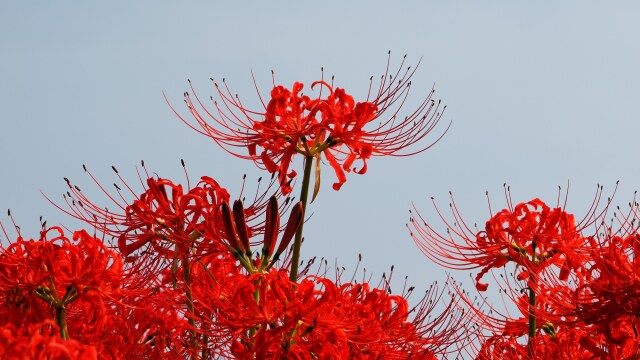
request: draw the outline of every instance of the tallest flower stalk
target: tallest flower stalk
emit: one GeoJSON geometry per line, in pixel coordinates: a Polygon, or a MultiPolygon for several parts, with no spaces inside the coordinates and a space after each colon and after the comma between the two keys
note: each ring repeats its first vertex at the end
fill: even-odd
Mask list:
{"type": "MultiPolygon", "coordinates": [[[[405,66],[404,58],[396,71],[390,71],[390,55],[385,72],[380,78],[377,90],[371,77],[366,98],[362,101],[357,101],[345,89],[334,86],[333,79],[329,83],[322,77],[310,85],[313,97],[304,93],[305,85],[296,81],[290,89],[276,84],[274,79],[269,101],[265,101],[258,90],[258,97],[263,109],[250,110],[237,95],[233,95],[225,80],[220,84],[214,81],[218,99],[211,97],[211,103],[207,104],[193,91],[184,93],[185,102],[195,122],[187,120],[172,108],[182,121],[198,132],[209,137],[228,152],[239,158],[252,160],[258,167],[278,176],[281,192],[288,195],[292,190],[292,182],[298,174],[291,164],[298,153],[305,160],[300,198],[305,215],[308,200],[313,166],[315,170],[315,182],[311,197],[313,202],[319,191],[322,165],[325,161],[332,167],[337,179],[333,184],[333,190],[339,190],[347,180],[346,174],[352,172],[363,174],[367,172],[367,161],[373,156],[406,156],[419,153],[429,148],[442,137],[448,127],[438,137],[424,145],[418,145],[438,124],[446,107],[433,99],[434,89],[430,90],[414,110],[405,115],[401,111],[408,99],[412,85],[411,79],[417,67],[405,66]]],[[[290,281],[297,281],[303,225],[298,228],[292,249],[290,281]]]]}
{"type": "MultiPolygon", "coordinates": [[[[301,246],[302,242],[302,236],[304,221],[302,221],[299,226],[296,232],[292,252],[292,259],[289,279],[295,283],[297,280],[301,246]]],[[[307,156],[305,159],[303,179],[300,198],[303,210],[303,214],[305,213],[308,199],[308,195],[311,173],[311,165],[313,161],[312,157],[307,156]]]]}

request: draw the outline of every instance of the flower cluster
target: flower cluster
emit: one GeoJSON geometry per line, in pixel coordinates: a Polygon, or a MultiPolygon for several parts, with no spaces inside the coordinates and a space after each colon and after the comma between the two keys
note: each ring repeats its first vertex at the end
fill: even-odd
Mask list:
{"type": "Polygon", "coordinates": [[[465,352],[476,359],[636,359],[640,353],[640,339],[638,333],[640,307],[638,287],[637,251],[640,247],[640,230],[638,226],[638,204],[633,200],[629,213],[614,216],[619,222],[619,229],[603,226],[609,203],[600,212],[595,205],[579,223],[561,207],[551,208],[538,198],[500,211],[487,222],[484,230],[472,231],[463,221],[456,207],[452,205],[455,223],[447,222],[447,235],[441,234],[428,224],[423,216],[415,212],[410,224],[411,235],[428,257],[444,266],[455,269],[481,268],[476,277],[476,289],[487,292],[488,284],[479,281],[487,273],[498,271],[503,274],[493,276],[509,306],[501,311],[484,298],[479,302],[466,301],[467,306],[478,322],[475,345],[465,352]],[[515,308],[520,316],[512,316],[509,311],[515,308]]]}
{"type": "Polygon", "coordinates": [[[122,214],[108,212],[89,201],[78,188],[69,182],[68,212],[96,227],[116,240],[117,245],[112,248],[85,231],[76,231],[69,240],[60,227],[45,228],[37,240],[16,239],[0,253],[0,297],[6,300],[1,310],[1,330],[11,334],[0,345],[5,354],[20,353],[64,359],[151,357],[156,358],[280,358],[303,359],[330,358],[435,358],[436,354],[445,352],[447,342],[457,335],[463,316],[451,307],[433,322],[426,315],[434,315],[434,303],[443,295],[435,289],[426,295],[417,307],[410,308],[406,298],[363,283],[344,283],[317,275],[301,275],[296,282],[290,280],[287,272],[290,256],[288,246],[303,218],[301,203],[291,205],[288,220],[281,225],[281,210],[276,195],[247,207],[238,199],[231,205],[227,191],[210,178],[203,177],[195,187],[187,190],[163,178],[147,178],[144,191],[125,206],[122,214]],[[432,329],[440,326],[442,331],[432,334],[432,329]],[[253,251],[254,246],[262,246],[261,251],[253,251]],[[256,213],[265,220],[256,221],[256,213]]]}
{"type": "Polygon", "coordinates": [[[300,260],[312,172],[315,162],[315,182],[312,199],[319,195],[321,167],[325,161],[338,177],[332,188],[339,191],[349,172],[364,174],[371,156],[411,156],[427,149],[440,138],[419,145],[439,122],[445,107],[433,99],[433,89],[406,115],[400,112],[407,102],[415,69],[404,68],[404,59],[396,72],[389,72],[389,63],[376,89],[372,77],[368,95],[361,101],[322,77],[309,86],[314,96],[303,93],[304,85],[296,81],[290,89],[274,83],[269,97],[260,110],[251,110],[223,84],[214,83],[219,99],[206,106],[192,90],[184,99],[196,124],[180,119],[237,157],[251,160],[272,175],[268,186],[249,201],[241,194],[235,199],[211,176],[202,176],[196,184],[181,184],[149,173],[143,162],[138,172],[141,190],[126,182],[114,166],[116,191],[108,191],[85,166],[85,171],[108,202],[108,207],[90,198],[68,179],[63,205],[50,200],[59,209],[92,228],[70,232],[61,226],[45,226],[36,238],[27,240],[13,222],[17,235],[11,237],[0,222],[5,239],[0,242],[0,356],[9,359],[367,359],[444,359],[448,358],[499,359],[640,359],[640,259],[640,206],[633,199],[628,212],[614,214],[615,223],[604,225],[610,204],[600,208],[602,187],[586,216],[578,221],[563,205],[550,206],[538,198],[514,205],[507,189],[507,208],[490,215],[482,229],[467,226],[452,197],[452,222],[436,207],[437,217],[445,221],[446,233],[436,230],[414,207],[408,227],[412,238],[430,260],[452,270],[476,270],[475,287],[481,296],[474,298],[450,277],[444,286],[432,285],[412,307],[409,298],[416,288],[405,286],[400,294],[391,293],[391,272],[375,286],[369,279],[344,281],[338,268],[332,278],[326,261],[313,273],[313,260],[300,260]],[[506,308],[501,310],[485,294],[495,282],[506,308]],[[305,159],[301,183],[292,181],[297,175],[292,164],[297,153],[305,159]],[[294,186],[300,186],[298,201],[288,196],[294,186]]]}
{"type": "Polygon", "coordinates": [[[193,187],[188,178],[186,186],[156,175],[151,177],[143,162],[138,172],[141,190],[126,182],[114,166],[113,170],[119,179],[113,192],[106,189],[84,165],[85,171],[109,203],[107,207],[88,197],[66,177],[68,188],[62,205],[50,200],[56,207],[93,228],[93,236],[84,230],[75,231],[69,239],[61,227],[43,225],[38,239],[24,240],[17,225],[17,239],[4,232],[9,245],[0,247],[0,330],[3,334],[0,351],[6,358],[95,359],[203,359],[226,358],[253,359],[433,359],[447,354],[452,344],[462,341],[465,317],[454,297],[448,300],[443,288],[433,287],[412,307],[407,300],[414,288],[392,295],[386,274],[378,287],[367,283],[328,278],[326,269],[311,275],[311,261],[300,271],[300,249],[307,202],[311,162],[316,161],[316,183],[314,197],[318,194],[321,159],[325,159],[337,174],[336,191],[346,181],[345,172],[365,173],[368,159],[375,155],[406,155],[421,152],[431,145],[401,152],[429,134],[442,115],[431,90],[415,111],[403,118],[398,114],[408,95],[414,70],[383,75],[378,92],[359,103],[344,90],[321,79],[310,86],[320,92],[314,99],[302,93],[304,86],[296,81],[291,90],[275,84],[263,112],[248,111],[239,101],[220,89],[221,105],[215,104],[216,116],[205,110],[215,124],[206,123],[186,93],[187,105],[203,131],[223,147],[246,146],[249,155],[236,155],[251,159],[272,174],[268,187],[247,203],[242,194],[235,200],[214,178],[203,175],[193,187]],[[287,196],[293,186],[289,180],[296,176],[290,164],[296,152],[306,158],[300,199],[297,203],[287,196]],[[378,121],[386,113],[392,113],[386,120],[378,121]]]}

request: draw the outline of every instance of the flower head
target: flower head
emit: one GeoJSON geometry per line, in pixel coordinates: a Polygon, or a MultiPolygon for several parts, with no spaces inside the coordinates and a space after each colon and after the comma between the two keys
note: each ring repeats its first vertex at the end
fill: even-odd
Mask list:
{"type": "Polygon", "coordinates": [[[53,360],[98,359],[98,352],[94,346],[85,344],[73,339],[62,339],[59,334],[57,327],[51,320],[38,323],[30,323],[20,329],[11,323],[0,324],[0,351],[5,359],[49,359],[53,360]]]}
{"type": "Polygon", "coordinates": [[[456,341],[462,327],[463,316],[452,305],[439,314],[435,307],[442,299],[443,291],[431,287],[415,308],[410,308],[407,300],[412,288],[400,295],[391,295],[388,290],[375,288],[366,283],[342,283],[324,277],[306,276],[297,283],[290,281],[286,271],[273,268],[267,272],[248,275],[238,273],[229,274],[215,282],[214,286],[199,288],[203,292],[195,294],[203,304],[216,314],[215,323],[208,324],[209,338],[223,348],[228,347],[231,355],[236,358],[278,358],[313,359],[317,358],[392,359],[436,359],[435,354],[446,354],[446,348],[456,341]]]}
{"type": "MultiPolygon", "coordinates": [[[[539,199],[534,199],[528,202],[512,205],[491,217],[486,223],[484,230],[472,229],[464,222],[453,201],[450,205],[455,219],[453,223],[447,222],[436,206],[436,211],[447,227],[447,234],[441,234],[429,225],[419,213],[412,217],[410,229],[411,235],[426,256],[436,263],[453,269],[466,270],[477,268],[481,269],[476,278],[476,287],[480,290],[486,290],[488,285],[480,282],[483,276],[492,269],[499,268],[511,262],[523,269],[518,278],[523,279],[532,274],[537,274],[550,265],[561,266],[561,278],[566,279],[569,270],[581,264],[583,259],[575,250],[581,248],[586,239],[579,232],[596,219],[596,207],[592,207],[585,218],[576,223],[573,215],[568,213],[561,207],[551,208],[539,199]]],[[[510,198],[506,198],[509,204],[513,203],[510,198]]]]}
{"type": "MultiPolygon", "coordinates": [[[[164,178],[150,176],[142,161],[142,170],[139,174],[142,191],[137,191],[123,179],[115,168],[113,169],[120,179],[120,185],[114,183],[115,191],[109,192],[85,166],[85,171],[111,202],[112,210],[96,203],[84,195],[80,189],[65,178],[69,189],[64,196],[68,209],[51,202],[62,211],[92,226],[99,231],[118,240],[118,249],[126,261],[133,262],[146,258],[139,255],[151,253],[170,260],[189,252],[195,245],[200,253],[226,252],[227,248],[223,241],[225,235],[220,207],[231,200],[227,190],[211,177],[202,176],[194,187],[188,177],[186,187],[164,178]]],[[[272,188],[276,179],[272,179],[263,192],[259,187],[251,204],[242,209],[246,219],[248,237],[264,233],[265,223],[261,219],[266,210],[272,188]]],[[[286,212],[291,202],[287,201],[278,211],[286,212]]]]}
{"type": "Polygon", "coordinates": [[[258,93],[263,106],[263,110],[251,110],[245,106],[237,95],[233,96],[223,79],[223,87],[214,82],[220,101],[214,100],[212,110],[201,101],[191,87],[195,102],[189,93],[185,93],[185,103],[198,125],[192,124],[174,111],[184,122],[197,131],[213,139],[216,143],[235,156],[252,160],[260,167],[272,173],[278,173],[283,193],[288,193],[291,189],[289,182],[297,173],[289,168],[294,155],[299,154],[319,162],[323,156],[335,171],[337,180],[332,187],[337,191],[346,181],[345,172],[366,173],[368,159],[373,156],[406,156],[424,151],[436,141],[411,150],[407,149],[420,141],[437,125],[446,106],[441,109],[440,102],[432,99],[433,88],[413,112],[403,116],[400,111],[406,101],[411,88],[411,78],[416,70],[409,67],[403,71],[404,59],[396,73],[389,74],[389,64],[376,92],[372,93],[373,81],[370,85],[369,96],[363,101],[357,101],[343,89],[332,85],[321,79],[311,84],[311,90],[318,90],[318,95],[314,97],[303,94],[304,85],[296,81],[290,89],[274,83],[266,105],[258,93]],[[358,167],[353,166],[357,162],[362,164],[358,167]],[[241,151],[235,148],[247,149],[241,151]]]}

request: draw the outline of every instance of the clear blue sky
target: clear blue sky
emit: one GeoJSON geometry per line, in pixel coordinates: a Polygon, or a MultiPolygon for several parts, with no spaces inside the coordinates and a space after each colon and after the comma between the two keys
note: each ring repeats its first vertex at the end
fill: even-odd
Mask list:
{"type": "Polygon", "coordinates": [[[151,171],[182,182],[181,158],[186,160],[192,180],[206,174],[214,177],[236,194],[243,174],[254,180],[263,175],[250,163],[229,156],[176,119],[162,97],[162,90],[180,110],[189,77],[203,97],[213,93],[208,78],[225,78],[244,99],[253,99],[252,70],[265,93],[269,90],[271,69],[275,69],[278,82],[288,86],[295,80],[309,83],[319,78],[321,66],[352,94],[365,95],[369,76],[383,73],[388,49],[399,59],[406,52],[411,63],[422,57],[421,67],[414,79],[414,92],[407,111],[435,84],[438,96],[449,106],[443,120],[454,122],[450,132],[432,150],[411,158],[372,158],[366,176],[351,175],[339,193],[329,189],[334,175],[325,170],[323,190],[311,208],[315,215],[305,227],[307,240],[301,256],[318,255],[352,268],[361,252],[364,266],[378,275],[395,263],[398,278],[409,274],[410,282],[424,289],[432,280],[444,278],[444,271],[430,264],[414,245],[405,227],[412,201],[428,215],[431,195],[446,209],[450,189],[469,224],[487,221],[486,190],[491,194],[494,210],[503,207],[502,183],[510,183],[515,201],[526,201],[536,196],[553,203],[558,185],[572,184],[567,211],[584,214],[599,182],[609,191],[619,179],[618,203],[625,204],[639,186],[638,150],[640,81],[640,4],[630,1],[564,1],[560,2],[490,1],[360,1],[286,2],[78,2],[3,2],[0,6],[0,208],[11,208],[25,235],[35,235],[39,227],[38,217],[42,215],[52,224],[74,224],[42,198],[40,190],[59,200],[66,187],[62,177],[69,177],[90,196],[96,191],[81,169],[85,163],[108,185],[115,179],[110,167],[116,165],[123,175],[135,182],[135,167],[143,158],[151,171]]]}

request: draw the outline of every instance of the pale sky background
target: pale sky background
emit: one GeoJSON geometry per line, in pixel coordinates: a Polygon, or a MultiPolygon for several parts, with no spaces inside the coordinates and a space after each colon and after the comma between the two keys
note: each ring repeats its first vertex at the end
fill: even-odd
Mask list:
{"type": "MultiPolygon", "coordinates": [[[[640,79],[640,3],[631,1],[442,1],[202,2],[98,1],[10,2],[0,4],[0,209],[10,208],[26,237],[38,234],[40,214],[51,224],[78,226],[45,200],[39,190],[62,202],[66,175],[90,197],[98,191],[81,169],[84,163],[108,186],[115,180],[111,164],[135,184],[135,168],[143,158],[150,170],[181,183],[184,179],[179,159],[185,159],[192,181],[209,174],[237,195],[243,173],[248,174],[250,187],[262,173],[252,163],[229,156],[208,139],[193,132],[176,118],[163,99],[162,92],[185,114],[182,97],[190,78],[204,99],[214,92],[208,78],[224,78],[247,101],[255,101],[251,70],[266,95],[270,89],[270,69],[275,69],[277,82],[290,87],[294,80],[309,84],[320,76],[320,67],[356,97],[366,94],[370,76],[383,73],[389,49],[397,62],[405,52],[410,63],[423,62],[413,80],[413,94],[405,108],[408,113],[435,84],[437,96],[449,106],[442,121],[454,121],[449,133],[431,150],[410,158],[373,158],[366,175],[351,175],[339,193],[330,189],[335,175],[325,166],[322,191],[310,209],[315,213],[306,226],[302,257],[323,256],[353,270],[359,253],[363,254],[363,265],[378,276],[394,263],[398,279],[408,274],[410,283],[424,290],[434,280],[444,278],[444,270],[431,264],[415,247],[405,227],[412,202],[437,225],[429,199],[433,195],[446,210],[451,189],[468,223],[484,223],[488,218],[485,191],[490,193],[494,209],[503,208],[502,183],[509,183],[516,203],[537,197],[554,204],[558,186],[570,182],[568,210],[582,216],[593,198],[597,183],[612,191],[616,180],[621,180],[616,202],[625,204],[639,186],[638,148],[640,79]]],[[[0,218],[5,226],[11,223],[4,214],[0,218]]],[[[453,277],[468,278],[467,274],[453,273],[453,277]]],[[[301,158],[293,166],[301,170],[301,158]]]]}

